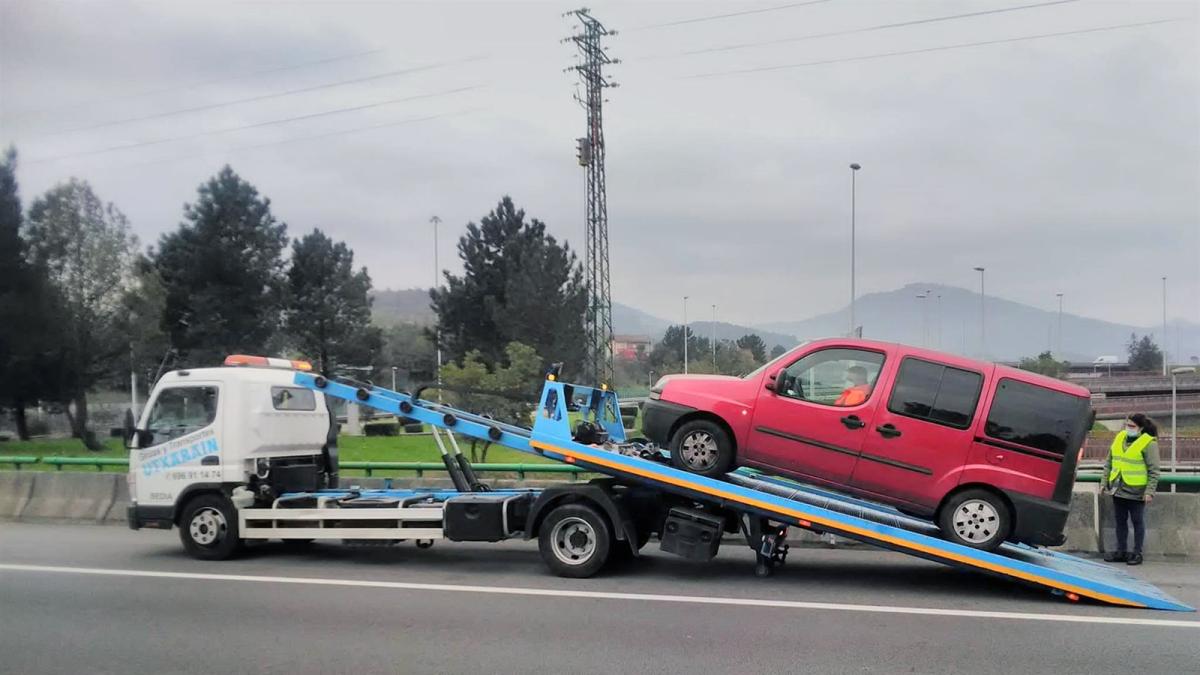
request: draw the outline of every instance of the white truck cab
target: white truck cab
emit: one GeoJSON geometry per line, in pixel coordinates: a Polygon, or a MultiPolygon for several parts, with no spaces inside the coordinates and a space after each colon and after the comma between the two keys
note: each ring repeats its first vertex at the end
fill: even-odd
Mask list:
{"type": "Polygon", "coordinates": [[[203,510],[206,502],[236,503],[240,508],[271,503],[280,493],[337,487],[337,425],[323,394],[293,384],[295,371],[312,370],[306,362],[231,355],[222,367],[171,371],[156,383],[136,428],[129,431],[130,471],[128,478],[131,501],[128,513],[130,527],[192,527],[192,539],[228,525],[220,509],[203,510]]]}

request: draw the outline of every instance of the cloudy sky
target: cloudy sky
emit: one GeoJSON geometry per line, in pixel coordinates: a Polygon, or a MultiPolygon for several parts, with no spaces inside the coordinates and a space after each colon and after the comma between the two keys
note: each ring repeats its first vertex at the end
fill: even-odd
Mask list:
{"type": "MultiPolygon", "coordinates": [[[[858,162],[858,285],[861,294],[919,281],[977,288],[976,266],[987,266],[988,292],[1050,309],[1063,291],[1069,312],[1147,325],[1161,316],[1161,275],[1169,276],[1169,315],[1200,321],[1200,36],[1195,3],[1081,0],[941,21],[909,22],[1044,3],[1038,0],[769,2],[589,3],[595,16],[620,33],[608,40],[616,82],[606,106],[613,299],[674,319],[685,293],[698,308],[718,304],[722,320],[750,323],[796,319],[842,307],[849,296],[850,162],[858,162]]],[[[575,162],[573,139],[584,132],[584,112],[572,101],[574,50],[560,41],[575,25],[559,15],[575,4],[490,2],[71,2],[0,0],[0,142],[17,144],[24,200],[73,175],[83,178],[126,213],[147,245],[178,224],[198,185],[227,162],[263,192],[294,235],[319,227],[350,244],[379,287],[428,286],[433,276],[431,215],[442,218],[442,266],[454,267],[453,244],[467,221],[479,219],[505,193],[571,243],[582,241],[584,172],[575,162]]]]}

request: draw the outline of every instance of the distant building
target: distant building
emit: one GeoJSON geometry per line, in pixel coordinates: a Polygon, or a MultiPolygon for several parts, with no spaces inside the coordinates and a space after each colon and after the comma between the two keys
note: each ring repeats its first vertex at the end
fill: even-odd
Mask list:
{"type": "Polygon", "coordinates": [[[653,342],[649,336],[639,335],[614,335],[612,342],[613,353],[615,358],[627,359],[632,360],[646,355],[650,350],[653,342]]]}

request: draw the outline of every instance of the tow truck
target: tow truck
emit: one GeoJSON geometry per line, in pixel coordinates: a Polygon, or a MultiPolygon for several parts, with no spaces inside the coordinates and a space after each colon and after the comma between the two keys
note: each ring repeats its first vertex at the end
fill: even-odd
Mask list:
{"type": "Polygon", "coordinates": [[[197,559],[218,560],[234,557],[247,542],[274,539],[301,545],[318,539],[385,546],[410,541],[424,549],[440,539],[458,542],[495,542],[512,539],[536,540],[545,566],[560,577],[585,578],[635,558],[655,535],[660,549],[690,560],[711,561],[728,535],[739,535],[754,552],[756,575],[767,578],[787,560],[789,527],[844,537],[874,546],[1039,587],[1072,601],[1084,599],[1121,606],[1181,611],[1195,611],[1151,585],[1110,566],[1048,549],[1010,543],[991,553],[941,539],[935,525],[883,505],[744,469],[713,479],[673,468],[664,452],[650,444],[626,440],[615,390],[563,383],[555,369],[547,375],[530,427],[510,424],[422,397],[425,387],[407,394],[351,379],[317,375],[306,362],[253,356],[230,356],[222,367],[169,372],[156,384],[138,424],[130,430],[130,527],[178,528],[184,548],[197,559]],[[429,426],[454,489],[365,489],[342,486],[338,470],[337,425],[332,400],[369,407],[429,426]],[[459,447],[459,437],[498,445],[582,468],[599,476],[585,483],[562,483],[539,489],[494,489],[479,479],[459,447]]]}

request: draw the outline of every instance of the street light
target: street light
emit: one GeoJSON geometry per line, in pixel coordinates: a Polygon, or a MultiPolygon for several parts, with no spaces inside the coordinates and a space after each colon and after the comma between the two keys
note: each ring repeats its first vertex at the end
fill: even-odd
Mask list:
{"type": "Polygon", "coordinates": [[[1058,300],[1058,328],[1056,352],[1055,356],[1059,359],[1063,359],[1062,348],[1062,328],[1063,306],[1063,292],[1056,293],[1058,300]]]}
{"type": "Polygon", "coordinates": [[[943,337],[943,322],[942,305],[941,300],[942,296],[939,292],[936,297],[937,299],[937,349],[942,349],[943,345],[942,341],[943,337]]]}
{"type": "Polygon", "coordinates": [[[1162,315],[1163,329],[1161,342],[1162,344],[1162,373],[1164,377],[1167,375],[1167,285],[1167,276],[1162,276],[1162,315]]]}
{"type": "MultiPolygon", "coordinates": [[[[440,339],[440,325],[435,329],[436,365],[436,379],[438,387],[438,401],[442,403],[442,347],[440,339]]],[[[434,227],[434,253],[435,289],[440,289],[440,270],[438,250],[438,226],[442,220],[435,214],[430,220],[434,227]]]]}
{"type": "MultiPolygon", "coordinates": [[[[1172,407],[1172,440],[1171,449],[1172,473],[1178,472],[1177,456],[1177,375],[1193,373],[1198,369],[1190,367],[1179,367],[1171,370],[1172,394],[1171,393],[1172,407]]],[[[1171,487],[1172,492],[1177,491],[1174,482],[1171,487]]]]}
{"type": "Polygon", "coordinates": [[[687,309],[687,301],[689,296],[685,295],[683,298],[683,333],[682,337],[683,341],[683,364],[684,374],[688,374],[688,332],[687,309]]]}
{"type": "Polygon", "coordinates": [[[973,269],[980,273],[980,307],[981,317],[980,321],[981,331],[981,350],[980,357],[985,359],[987,354],[986,343],[985,297],[985,291],[984,278],[985,268],[981,266],[973,269]]]}
{"type": "Polygon", "coordinates": [[[856,232],[856,174],[861,169],[861,165],[857,163],[852,163],[848,166],[852,171],[852,212],[851,235],[851,270],[850,279],[851,283],[850,314],[850,337],[856,337],[855,305],[856,299],[856,232]]]}
{"type": "Polygon", "coordinates": [[[924,293],[916,294],[916,298],[921,301],[922,332],[921,343],[922,347],[927,347],[927,303],[924,302],[929,296],[928,292],[924,293]]]}
{"type": "Polygon", "coordinates": [[[717,372],[716,346],[716,311],[717,307],[714,303],[712,306],[712,355],[714,374],[717,372]]]}

